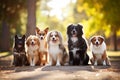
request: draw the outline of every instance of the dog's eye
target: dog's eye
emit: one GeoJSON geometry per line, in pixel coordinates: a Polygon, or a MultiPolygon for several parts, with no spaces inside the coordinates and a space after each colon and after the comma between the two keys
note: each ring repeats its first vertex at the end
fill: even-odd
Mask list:
{"type": "Polygon", "coordinates": [[[55,37],[58,37],[58,35],[55,35],[55,37]]]}
{"type": "Polygon", "coordinates": [[[46,34],[40,34],[40,36],[44,36],[46,34]]]}
{"type": "Polygon", "coordinates": [[[53,35],[50,35],[51,38],[53,35]]]}

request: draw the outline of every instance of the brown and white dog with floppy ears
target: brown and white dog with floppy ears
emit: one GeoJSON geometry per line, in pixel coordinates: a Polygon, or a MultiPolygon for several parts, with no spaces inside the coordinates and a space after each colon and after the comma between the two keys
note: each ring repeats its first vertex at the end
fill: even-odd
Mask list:
{"type": "Polygon", "coordinates": [[[64,65],[65,65],[68,59],[68,55],[62,41],[63,41],[63,39],[61,33],[58,31],[52,31],[48,33],[47,38],[48,47],[49,59],[49,64],[48,65],[56,66],[55,65],[57,66],[64,65]]]}
{"type": "Polygon", "coordinates": [[[26,51],[29,63],[30,63],[30,67],[31,66],[39,65],[40,63],[39,56],[39,52],[40,42],[38,37],[34,35],[31,35],[27,38],[26,43],[26,51]]]}
{"type": "Polygon", "coordinates": [[[90,38],[91,45],[90,43],[90,49],[93,55],[93,59],[92,57],[91,60],[90,60],[93,65],[105,65],[103,66],[107,65],[110,66],[111,64],[108,58],[106,51],[106,46],[104,37],[100,36],[94,36],[90,38]]]}
{"type": "Polygon", "coordinates": [[[48,27],[43,30],[40,30],[37,26],[36,28],[36,36],[38,36],[40,41],[40,45],[41,43],[40,48],[40,64],[43,65],[47,64],[48,62],[48,54],[47,47],[46,36],[48,32],[49,28],[48,27]]]}

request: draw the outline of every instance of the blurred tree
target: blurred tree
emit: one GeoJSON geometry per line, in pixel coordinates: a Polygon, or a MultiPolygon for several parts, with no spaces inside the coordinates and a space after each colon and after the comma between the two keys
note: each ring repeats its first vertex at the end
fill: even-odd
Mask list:
{"type": "Polygon", "coordinates": [[[28,17],[27,22],[27,36],[29,36],[31,34],[35,34],[36,20],[36,0],[27,0],[28,5],[27,6],[28,17]]]}
{"type": "Polygon", "coordinates": [[[0,38],[0,51],[5,51],[10,50],[10,39],[11,37],[10,36],[11,32],[10,34],[10,29],[15,28],[15,30],[19,30],[15,33],[20,33],[21,28],[20,27],[20,23],[19,19],[20,21],[20,16],[21,10],[25,9],[26,0],[11,0],[13,1],[9,0],[0,0],[0,30],[1,28],[0,35],[1,35],[0,38]]]}
{"type": "Polygon", "coordinates": [[[104,31],[104,34],[109,32],[109,36],[113,36],[114,42],[113,41],[114,45],[114,50],[117,50],[117,32],[120,28],[120,21],[119,23],[120,19],[119,15],[120,11],[119,7],[120,5],[120,1],[118,0],[77,0],[76,10],[80,13],[83,12],[85,12],[85,15],[86,13],[88,17],[87,20],[90,24],[89,26],[90,26],[89,28],[90,30],[88,31],[92,32],[93,31],[92,35],[93,34],[97,32],[99,32],[103,34],[104,31]],[[90,28],[90,27],[95,29],[91,30],[90,28]]]}

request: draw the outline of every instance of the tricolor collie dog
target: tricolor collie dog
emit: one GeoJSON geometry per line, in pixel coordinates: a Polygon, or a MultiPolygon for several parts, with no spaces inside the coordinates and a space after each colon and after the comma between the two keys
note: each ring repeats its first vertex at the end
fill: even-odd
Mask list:
{"type": "Polygon", "coordinates": [[[82,36],[83,35],[83,31],[82,30],[83,26],[79,24],[72,24],[67,27],[68,42],[69,57],[69,64],[72,65],[88,65],[89,57],[87,54],[87,44],[85,40],[82,36]]]}
{"type": "Polygon", "coordinates": [[[106,45],[104,39],[104,37],[100,36],[94,36],[90,38],[90,43],[91,41],[90,48],[93,55],[93,58],[91,59],[91,63],[95,65],[111,65],[111,64],[106,53],[106,45]]]}
{"type": "Polygon", "coordinates": [[[26,49],[28,60],[30,64],[30,66],[40,65],[38,64],[40,64],[39,55],[40,42],[38,37],[34,35],[31,35],[27,38],[26,43],[26,49]]]}
{"type": "Polygon", "coordinates": [[[23,66],[28,64],[28,63],[25,50],[25,44],[24,46],[25,42],[25,36],[24,34],[21,38],[19,35],[19,38],[16,34],[15,36],[15,41],[13,51],[14,60],[13,61],[13,65],[18,66],[23,66]]]}
{"type": "Polygon", "coordinates": [[[48,33],[47,38],[48,45],[49,59],[49,65],[55,66],[54,65],[58,66],[63,65],[65,64],[68,58],[68,55],[64,46],[63,45],[62,39],[63,40],[61,33],[57,31],[52,31],[48,33]]]}
{"type": "Polygon", "coordinates": [[[49,28],[47,28],[43,30],[40,30],[37,26],[36,28],[36,36],[38,36],[40,41],[40,45],[41,43],[40,48],[40,64],[43,65],[47,64],[48,62],[48,54],[47,47],[46,36],[48,32],[49,28]]]}

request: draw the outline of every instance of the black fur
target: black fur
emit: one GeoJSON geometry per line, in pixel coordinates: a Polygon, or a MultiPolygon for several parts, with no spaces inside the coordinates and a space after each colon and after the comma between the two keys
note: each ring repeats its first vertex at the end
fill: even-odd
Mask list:
{"type": "Polygon", "coordinates": [[[18,66],[28,65],[28,63],[25,50],[25,35],[24,35],[21,37],[19,39],[17,35],[15,35],[15,41],[13,51],[14,60],[13,61],[13,65],[18,66]]]}
{"type": "Polygon", "coordinates": [[[87,45],[85,40],[82,36],[83,34],[82,27],[83,29],[82,25],[78,24],[74,25],[76,24],[73,24],[69,25],[67,29],[68,41],[69,56],[69,64],[72,65],[88,65],[89,57],[87,54],[87,45]],[[73,42],[71,39],[72,37],[76,37],[77,39],[77,41],[73,42]],[[75,53],[76,54],[73,54],[73,50],[76,49],[77,49],[75,53]]]}

